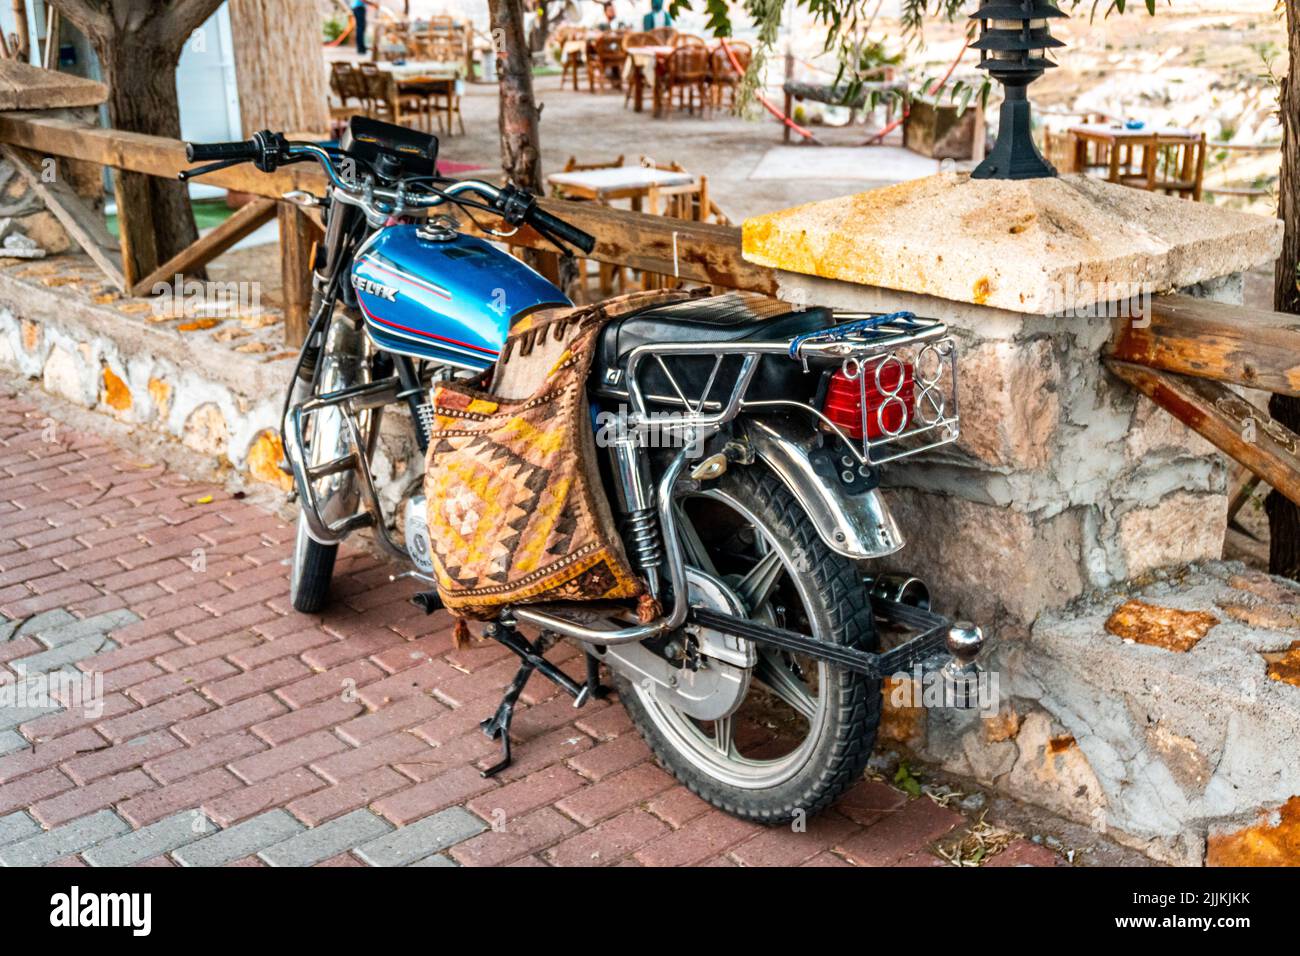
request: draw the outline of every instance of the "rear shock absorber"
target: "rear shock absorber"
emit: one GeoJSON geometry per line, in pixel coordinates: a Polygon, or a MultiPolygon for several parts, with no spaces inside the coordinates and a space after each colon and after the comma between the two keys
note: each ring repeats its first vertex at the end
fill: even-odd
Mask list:
{"type": "Polygon", "coordinates": [[[655,496],[647,462],[641,448],[637,434],[621,429],[609,442],[617,507],[623,518],[624,537],[632,565],[644,575],[652,595],[659,597],[660,584],[657,569],[663,564],[664,551],[655,504],[655,496]]]}

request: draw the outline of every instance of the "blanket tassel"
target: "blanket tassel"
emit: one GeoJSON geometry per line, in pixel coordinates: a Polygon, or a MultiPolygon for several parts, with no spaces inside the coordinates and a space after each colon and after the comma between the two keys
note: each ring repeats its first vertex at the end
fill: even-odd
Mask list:
{"type": "Polygon", "coordinates": [[[649,624],[661,617],[663,613],[661,603],[649,593],[643,593],[638,599],[636,611],[638,622],[642,624],[649,624]]]}

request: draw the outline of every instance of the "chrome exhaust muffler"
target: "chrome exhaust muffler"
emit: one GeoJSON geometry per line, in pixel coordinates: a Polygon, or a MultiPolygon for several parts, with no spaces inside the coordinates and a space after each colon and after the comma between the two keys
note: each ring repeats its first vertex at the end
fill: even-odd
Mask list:
{"type": "Polygon", "coordinates": [[[872,597],[892,601],[896,603],[931,611],[931,594],[928,585],[921,579],[907,574],[890,572],[876,576],[868,576],[864,578],[864,584],[872,597]]]}

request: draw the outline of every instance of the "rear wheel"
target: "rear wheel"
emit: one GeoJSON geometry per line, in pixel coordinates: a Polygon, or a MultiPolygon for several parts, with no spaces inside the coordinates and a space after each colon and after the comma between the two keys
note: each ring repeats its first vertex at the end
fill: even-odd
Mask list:
{"type": "MultiPolygon", "coordinates": [[[[615,677],[625,708],[664,765],[695,793],[730,814],[761,822],[780,823],[821,810],[858,779],[871,753],[880,715],[880,682],[809,657],[759,646],[745,697],[730,715],[714,721],[699,721],[664,701],[654,684],[615,677]]],[[[727,586],[750,618],[863,650],[874,650],[877,642],[868,597],[853,563],[828,549],[790,492],[769,470],[760,465],[733,469],[716,482],[679,500],[679,523],[688,564],[727,586]]]]}

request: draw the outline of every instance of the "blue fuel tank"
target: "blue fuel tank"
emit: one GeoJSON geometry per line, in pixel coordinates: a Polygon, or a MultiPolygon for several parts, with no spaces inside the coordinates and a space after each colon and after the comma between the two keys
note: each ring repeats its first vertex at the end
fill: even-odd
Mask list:
{"type": "Polygon", "coordinates": [[[377,346],[387,351],[477,371],[494,364],[514,319],[539,308],[572,305],[562,291],[523,263],[481,239],[457,233],[428,230],[412,223],[383,228],[358,249],[351,276],[367,332],[377,346]]]}

